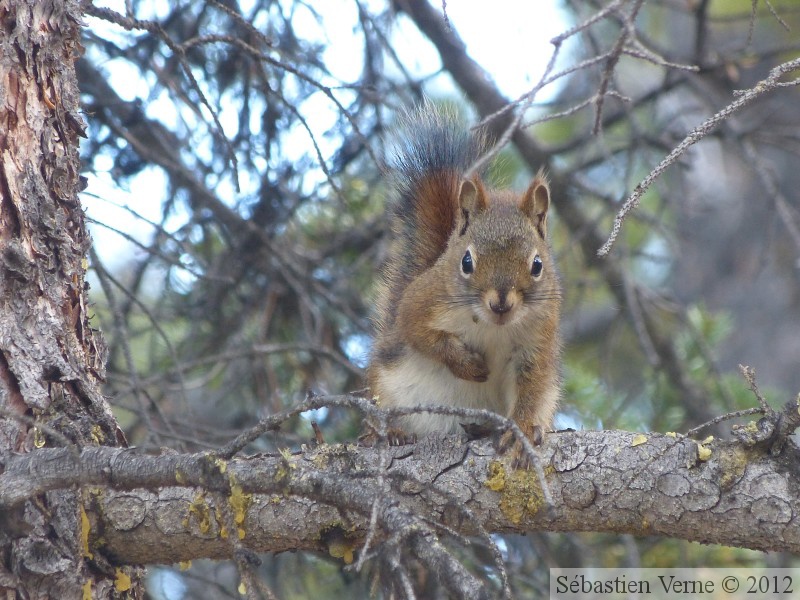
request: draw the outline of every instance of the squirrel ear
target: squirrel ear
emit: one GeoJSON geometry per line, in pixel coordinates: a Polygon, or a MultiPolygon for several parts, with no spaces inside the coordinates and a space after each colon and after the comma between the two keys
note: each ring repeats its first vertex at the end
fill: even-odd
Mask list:
{"type": "Polygon", "coordinates": [[[471,180],[464,180],[460,186],[458,202],[460,211],[459,222],[459,235],[464,235],[470,223],[470,216],[481,212],[486,209],[487,204],[485,191],[480,181],[477,177],[471,180]]]}
{"type": "Polygon", "coordinates": [[[546,219],[550,201],[550,197],[549,186],[546,177],[540,172],[535,178],[525,193],[520,204],[520,209],[533,221],[534,225],[539,233],[544,238],[546,234],[546,219]]]}

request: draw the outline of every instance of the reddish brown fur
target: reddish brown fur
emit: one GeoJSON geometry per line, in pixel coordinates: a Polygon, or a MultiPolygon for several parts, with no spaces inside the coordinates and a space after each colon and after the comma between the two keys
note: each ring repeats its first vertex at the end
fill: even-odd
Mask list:
{"type": "MultiPolygon", "coordinates": [[[[400,181],[404,202],[396,210],[395,237],[377,307],[378,327],[368,374],[370,387],[382,406],[395,407],[431,403],[492,409],[509,415],[530,439],[535,440],[539,431],[551,428],[560,390],[559,357],[560,284],[546,239],[546,219],[550,201],[547,179],[540,173],[523,194],[488,188],[478,176],[466,181],[453,169],[428,168],[440,164],[421,155],[430,145],[412,146],[412,155],[402,163],[409,181],[400,181]],[[474,261],[474,272],[464,272],[462,262],[467,250],[474,261]],[[543,270],[535,275],[532,270],[537,259],[543,270]]],[[[422,412],[401,421],[410,432],[422,435],[433,430],[454,431],[459,419],[422,412]]],[[[426,116],[428,142],[438,140],[430,126],[441,122],[441,116],[426,116]]],[[[447,131],[440,137],[443,144],[465,139],[447,131]]],[[[521,444],[514,444],[514,462],[523,463],[521,444]]],[[[469,152],[441,150],[441,156],[464,157],[469,152]]]]}
{"type": "Polygon", "coordinates": [[[415,198],[416,218],[419,235],[415,244],[418,248],[420,265],[427,268],[433,265],[445,249],[455,224],[457,211],[457,200],[460,183],[460,177],[455,173],[441,173],[420,179],[416,189],[417,193],[415,198]]]}

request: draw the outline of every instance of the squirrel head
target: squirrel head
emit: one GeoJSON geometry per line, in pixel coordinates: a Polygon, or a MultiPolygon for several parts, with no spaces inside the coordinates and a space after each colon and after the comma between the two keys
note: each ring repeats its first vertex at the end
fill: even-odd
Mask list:
{"type": "Polygon", "coordinates": [[[471,310],[473,321],[503,325],[511,324],[525,319],[534,306],[540,315],[542,306],[549,306],[558,311],[560,289],[546,237],[547,214],[550,203],[550,193],[547,179],[540,173],[522,195],[507,191],[487,190],[478,177],[462,182],[459,192],[457,222],[446,251],[442,257],[448,264],[450,274],[448,278],[449,294],[471,310]]]}

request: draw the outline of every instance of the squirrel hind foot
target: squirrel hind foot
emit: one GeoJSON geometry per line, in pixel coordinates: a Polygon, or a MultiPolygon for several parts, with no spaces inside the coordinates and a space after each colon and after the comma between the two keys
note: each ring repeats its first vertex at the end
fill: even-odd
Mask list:
{"type": "MultiPolygon", "coordinates": [[[[527,451],[522,441],[516,437],[513,431],[509,430],[504,433],[500,439],[498,451],[507,456],[514,470],[529,470],[532,466],[534,461],[539,460],[538,456],[534,457],[527,451]]],[[[544,435],[544,429],[538,425],[533,425],[528,439],[534,447],[534,450],[542,444],[544,435]]]]}
{"type": "MultiPolygon", "coordinates": [[[[417,440],[416,434],[409,434],[396,427],[392,427],[387,429],[384,439],[387,440],[390,446],[399,446],[415,444],[417,440]]],[[[374,430],[360,436],[358,439],[358,445],[364,447],[372,447],[376,446],[382,437],[374,430]]]]}

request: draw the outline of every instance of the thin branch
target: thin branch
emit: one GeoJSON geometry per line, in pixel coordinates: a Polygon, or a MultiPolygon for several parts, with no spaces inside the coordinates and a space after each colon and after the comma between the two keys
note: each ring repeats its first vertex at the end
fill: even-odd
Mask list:
{"type": "Polygon", "coordinates": [[[755,370],[748,366],[743,365],[739,365],[740,372],[749,385],[752,392],[759,404],[761,411],[766,414],[772,410],[765,398],[763,397],[758,388],[755,377],[755,370]]]}
{"type": "Polygon", "coordinates": [[[746,156],[766,189],[767,195],[775,204],[778,215],[789,233],[798,254],[798,264],[800,264],[800,229],[792,207],[775,180],[774,173],[765,163],[762,156],[757,150],[751,139],[745,138],[742,142],[742,147],[746,156]]]}
{"type": "Polygon", "coordinates": [[[186,59],[186,51],[182,44],[176,44],[158,23],[123,16],[107,8],[97,7],[89,3],[85,8],[86,14],[118,25],[128,30],[139,30],[146,31],[161,39],[174,54],[191,86],[198,95],[200,101],[208,110],[215,124],[215,132],[226,148],[233,171],[233,180],[236,190],[240,192],[239,185],[238,162],[234,148],[225,133],[216,110],[211,105],[195,77],[191,67],[186,59]]]}
{"type": "Polygon", "coordinates": [[[800,394],[794,399],[786,403],[780,411],[773,410],[758,389],[755,376],[755,370],[748,366],[739,365],[739,370],[749,385],[760,406],[760,410],[766,416],[758,422],[755,428],[749,427],[734,427],[733,434],[746,445],[751,446],[762,444],[767,444],[770,456],[777,456],[781,454],[786,446],[790,436],[800,427],[800,394]]]}
{"type": "Polygon", "coordinates": [[[787,32],[791,32],[791,27],[785,22],[777,12],[777,11],[772,4],[770,0],[765,0],[765,3],[768,8],[770,13],[773,17],[787,32]]]}
{"type": "Polygon", "coordinates": [[[686,437],[691,437],[695,436],[703,430],[725,421],[755,414],[763,414],[764,412],[762,408],[751,408],[730,412],[716,417],[685,432],[686,437]]]}
{"type": "Polygon", "coordinates": [[[637,207],[643,194],[647,191],[654,181],[686,151],[689,147],[706,137],[716,126],[738,110],[746,106],[763,95],[780,87],[793,86],[800,84],[800,79],[796,79],[790,82],[780,82],[779,79],[784,75],[800,68],[800,59],[794,59],[772,69],[768,77],[760,82],[755,86],[739,94],[739,98],[734,101],[690,132],[678,146],[654,168],[646,178],[639,183],[620,209],[615,217],[612,230],[607,240],[597,252],[598,256],[606,256],[610,251],[620,232],[622,224],[629,213],[637,207]]]}

